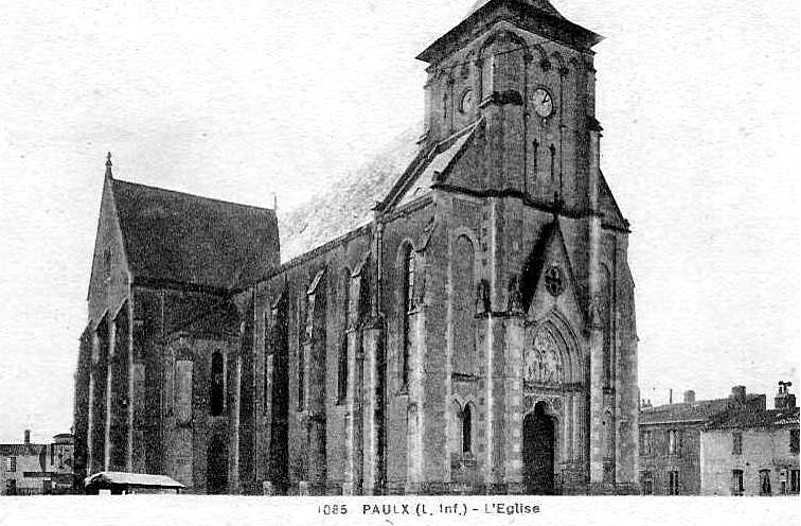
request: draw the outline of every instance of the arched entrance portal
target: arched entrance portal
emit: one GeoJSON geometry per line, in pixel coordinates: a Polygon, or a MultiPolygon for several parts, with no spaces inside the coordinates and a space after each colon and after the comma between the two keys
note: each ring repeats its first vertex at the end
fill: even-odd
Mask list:
{"type": "Polygon", "coordinates": [[[554,419],[546,414],[544,402],[538,402],[534,410],[526,415],[523,422],[523,482],[525,494],[548,495],[554,494],[554,461],[555,439],[555,424],[554,419]]]}
{"type": "Polygon", "coordinates": [[[209,444],[207,455],[207,494],[224,494],[228,492],[228,449],[227,444],[220,436],[215,436],[209,444]]]}

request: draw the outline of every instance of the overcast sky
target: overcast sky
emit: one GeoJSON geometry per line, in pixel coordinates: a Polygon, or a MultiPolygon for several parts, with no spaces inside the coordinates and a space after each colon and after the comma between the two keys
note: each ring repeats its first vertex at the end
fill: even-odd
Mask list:
{"type": "MultiPolygon", "coordinates": [[[[27,426],[41,442],[71,427],[73,381],[79,337],[86,321],[86,294],[107,149],[113,152],[116,178],[268,207],[275,192],[283,214],[371,156],[422,118],[424,65],[413,58],[465,15],[474,0],[399,1],[395,0],[280,0],[163,2],[159,0],[45,2],[0,2],[0,423],[0,442],[19,441],[27,426]]],[[[597,48],[597,116],[605,128],[601,166],[632,228],[629,256],[636,283],[642,397],[666,402],[668,390],[696,389],[699,398],[725,397],[735,383],[772,396],[778,379],[799,380],[801,253],[799,198],[799,3],[795,0],[678,0],[667,2],[608,0],[553,0],[553,4],[569,19],[608,37],[597,48]]]]}

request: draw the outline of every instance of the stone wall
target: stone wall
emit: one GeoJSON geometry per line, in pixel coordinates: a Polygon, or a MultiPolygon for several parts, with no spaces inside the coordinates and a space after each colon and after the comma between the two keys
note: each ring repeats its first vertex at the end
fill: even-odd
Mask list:
{"type": "MultiPolygon", "coordinates": [[[[701,434],[700,453],[701,468],[700,475],[700,495],[732,495],[733,470],[742,470],[744,495],[761,495],[761,471],[766,471],[770,480],[771,494],[782,495],[782,481],[785,489],[789,493],[791,470],[799,470],[799,456],[797,452],[793,453],[790,448],[790,433],[793,426],[786,427],[743,429],[709,430],[701,434]],[[742,448],[739,454],[733,452],[733,432],[742,433],[742,448]]],[[[798,430],[797,423],[793,428],[798,430]]]]}
{"type": "Polygon", "coordinates": [[[465,185],[474,190],[503,189],[523,192],[540,202],[551,202],[555,192],[560,193],[569,209],[585,209],[589,206],[588,163],[589,141],[587,115],[594,115],[595,81],[592,55],[527,31],[504,19],[472,35],[473,41],[427,69],[429,76],[425,88],[427,125],[431,142],[442,140],[482,115],[487,121],[487,149],[482,157],[486,166],[483,178],[474,178],[465,185]],[[546,89],[553,102],[554,112],[544,117],[535,112],[531,98],[536,89],[546,89]]]}
{"type": "Polygon", "coordinates": [[[163,401],[164,427],[164,472],[187,486],[187,492],[206,493],[213,489],[213,477],[223,480],[221,493],[240,493],[240,485],[237,467],[238,435],[232,424],[240,403],[236,396],[239,359],[239,341],[238,328],[234,325],[228,336],[212,339],[178,334],[166,344],[162,353],[164,376],[163,401]],[[221,382],[221,401],[211,400],[216,396],[214,382],[221,382]],[[215,371],[213,363],[217,354],[220,358],[222,372],[215,371]],[[224,474],[217,471],[212,473],[214,466],[225,466],[224,474]],[[224,444],[224,448],[214,447],[215,444],[224,444]]]}
{"type": "Polygon", "coordinates": [[[701,460],[700,456],[702,423],[679,423],[674,424],[648,425],[641,428],[642,438],[650,442],[649,446],[640,445],[640,478],[646,477],[650,478],[653,490],[652,495],[670,495],[670,472],[678,472],[679,476],[678,495],[701,495],[701,460]],[[675,432],[676,445],[672,453],[670,447],[670,432],[675,432]]]}

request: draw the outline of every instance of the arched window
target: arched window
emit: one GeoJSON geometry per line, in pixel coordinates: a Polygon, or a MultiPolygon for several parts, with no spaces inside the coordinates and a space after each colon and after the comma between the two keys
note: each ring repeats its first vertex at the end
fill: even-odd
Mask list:
{"type": "Polygon", "coordinates": [[[338,394],[337,398],[340,403],[346,400],[348,388],[348,342],[347,333],[350,321],[350,271],[346,268],[343,273],[342,285],[343,293],[342,299],[343,321],[343,332],[341,339],[338,361],[338,394]]]}
{"type": "Polygon", "coordinates": [[[338,373],[337,396],[337,402],[342,403],[346,401],[348,389],[348,340],[346,335],[343,335],[340,339],[340,346],[338,360],[338,373]]]}
{"type": "Polygon", "coordinates": [[[216,435],[210,441],[207,451],[206,490],[207,494],[225,494],[228,490],[228,474],[229,470],[228,459],[228,443],[222,436],[216,435]]]}
{"type": "Polygon", "coordinates": [[[305,406],[305,365],[306,359],[304,345],[300,344],[298,351],[298,359],[297,382],[297,388],[298,410],[302,410],[305,406]]]}
{"type": "Polygon", "coordinates": [[[460,462],[462,445],[462,408],[458,401],[453,400],[449,412],[450,426],[449,447],[451,455],[451,460],[452,464],[456,465],[460,462]]]}
{"type": "Polygon", "coordinates": [[[271,372],[272,368],[272,355],[271,332],[270,315],[269,310],[266,309],[263,314],[263,343],[264,365],[263,401],[263,403],[266,412],[270,399],[272,384],[271,372]]]}
{"type": "Polygon", "coordinates": [[[476,373],[475,368],[476,363],[475,321],[474,295],[475,287],[475,257],[474,246],[471,240],[465,235],[460,235],[455,241],[453,247],[452,274],[451,280],[452,286],[451,301],[453,342],[452,347],[452,365],[454,373],[471,375],[476,373]]]}
{"type": "Polygon", "coordinates": [[[210,405],[210,411],[212,416],[220,415],[223,411],[224,407],[224,389],[225,385],[224,372],[224,364],[222,354],[218,351],[212,355],[211,368],[210,405]]]}
{"type": "Polygon", "coordinates": [[[682,437],[680,431],[676,430],[669,430],[668,434],[669,450],[669,454],[676,455],[680,454],[681,450],[682,437]]]}
{"type": "Polygon", "coordinates": [[[193,361],[183,358],[175,361],[175,396],[176,420],[179,425],[187,424],[191,423],[192,417],[192,397],[193,375],[193,361]]]}
{"type": "Polygon", "coordinates": [[[525,45],[518,36],[510,32],[502,32],[491,37],[488,47],[482,51],[482,101],[494,93],[508,93],[515,92],[520,96],[522,89],[524,67],[523,66],[523,58],[526,52],[525,45]]]}
{"type": "Polygon", "coordinates": [[[300,296],[298,300],[298,349],[297,372],[297,407],[298,411],[302,411],[305,406],[305,402],[306,362],[307,358],[305,349],[308,331],[307,325],[308,321],[309,301],[307,293],[308,288],[304,286],[300,291],[300,296]]]}
{"type": "Polygon", "coordinates": [[[403,351],[401,367],[402,378],[402,382],[404,386],[408,385],[409,373],[409,362],[412,343],[412,323],[411,316],[414,304],[415,266],[415,256],[411,245],[407,245],[404,259],[403,280],[403,291],[404,295],[403,312],[403,351]]]}
{"type": "Polygon", "coordinates": [[[462,453],[472,453],[472,404],[466,404],[462,414],[462,453]]]}
{"type": "Polygon", "coordinates": [[[418,406],[415,404],[411,404],[407,409],[407,449],[406,453],[407,471],[407,480],[412,470],[418,455],[421,453],[418,448],[419,438],[419,423],[418,406]]]}
{"type": "Polygon", "coordinates": [[[265,357],[269,354],[271,349],[270,320],[270,314],[267,308],[263,313],[263,350],[265,357]]]}
{"type": "Polygon", "coordinates": [[[611,324],[612,304],[612,284],[609,272],[604,266],[601,273],[601,285],[600,290],[601,294],[600,303],[598,306],[603,332],[603,378],[605,387],[611,387],[614,381],[613,364],[612,328],[611,324]]]}

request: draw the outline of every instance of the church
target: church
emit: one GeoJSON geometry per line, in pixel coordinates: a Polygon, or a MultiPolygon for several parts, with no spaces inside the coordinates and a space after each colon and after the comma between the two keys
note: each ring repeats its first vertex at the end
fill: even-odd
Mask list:
{"type": "Polygon", "coordinates": [[[280,227],[275,211],[160,189],[115,179],[109,153],[88,292],[88,323],[81,337],[75,379],[74,429],[76,474],[84,476],[106,470],[169,475],[195,493],[306,495],[467,494],[624,494],[637,492],[638,466],[637,340],[632,276],[626,259],[630,229],[599,167],[602,127],[595,117],[594,47],[602,37],[565,19],[548,0],[482,0],[454,27],[418,55],[426,68],[424,129],[405,144],[403,164],[383,166],[352,181],[338,206],[316,206],[294,215],[294,226],[280,227]]]}

